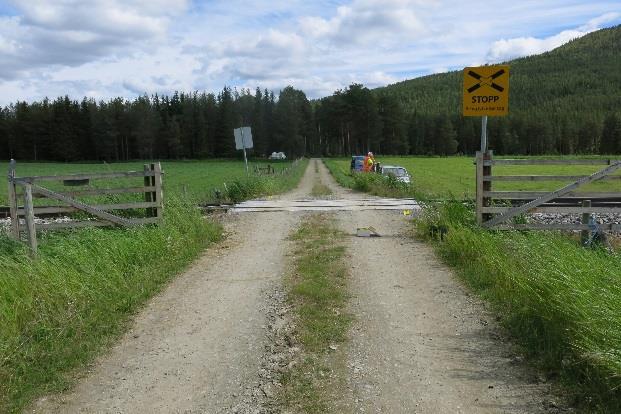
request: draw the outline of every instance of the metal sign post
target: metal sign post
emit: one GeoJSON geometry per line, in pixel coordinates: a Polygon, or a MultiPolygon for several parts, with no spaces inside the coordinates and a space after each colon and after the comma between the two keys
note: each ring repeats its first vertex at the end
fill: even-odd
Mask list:
{"type": "Polygon", "coordinates": [[[244,128],[241,128],[241,137],[243,152],[246,169],[247,174],[249,171],[247,157],[246,150],[246,146],[244,136],[244,128]]]}
{"type": "Polygon", "coordinates": [[[487,115],[482,116],[482,121],[481,142],[481,152],[485,153],[487,150],[487,115]]]}

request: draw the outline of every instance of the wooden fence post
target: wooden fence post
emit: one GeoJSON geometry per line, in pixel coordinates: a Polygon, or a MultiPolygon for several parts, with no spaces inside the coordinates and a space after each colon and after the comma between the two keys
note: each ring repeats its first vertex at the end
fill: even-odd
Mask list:
{"type": "MultiPolygon", "coordinates": [[[[492,176],[492,168],[491,164],[486,166],[484,161],[492,161],[493,157],[493,151],[486,151],[483,155],[483,176],[492,176]]],[[[483,192],[488,192],[492,191],[492,181],[483,181],[483,192]]],[[[492,199],[488,197],[484,197],[482,193],[482,207],[490,207],[492,203],[492,199]]],[[[482,215],[482,220],[486,221],[487,220],[491,219],[492,215],[488,213],[482,215]]]]}
{"type": "MultiPolygon", "coordinates": [[[[581,242],[584,246],[587,243],[590,237],[590,230],[582,230],[581,233],[581,242]]],[[[587,226],[590,222],[591,218],[591,214],[590,212],[586,212],[582,214],[582,224],[586,224],[587,226]]],[[[590,208],[591,206],[591,200],[583,200],[582,203],[582,207],[586,208],[590,208]]]]}
{"type": "MultiPolygon", "coordinates": [[[[147,175],[151,170],[150,166],[148,164],[144,164],[144,172],[145,174],[144,179],[144,183],[145,191],[144,196],[145,202],[154,202],[152,190],[150,189],[147,190],[146,188],[153,187],[152,181],[152,177],[147,175]]],[[[147,208],[147,216],[151,217],[155,217],[155,208],[147,208]]]]}
{"type": "Polygon", "coordinates": [[[8,178],[8,199],[10,211],[11,224],[11,228],[10,235],[14,240],[19,240],[20,236],[18,210],[18,206],[16,192],[16,185],[14,181],[15,175],[15,171],[16,161],[12,158],[9,165],[8,178]]]}
{"type": "Polygon", "coordinates": [[[480,226],[483,221],[482,211],[483,203],[483,153],[477,150],[475,164],[476,162],[476,215],[477,222],[480,226]]]}
{"type": "Polygon", "coordinates": [[[150,165],[155,174],[153,178],[154,178],[153,182],[155,187],[154,199],[157,203],[156,212],[156,217],[161,220],[163,216],[163,210],[164,206],[163,201],[162,175],[161,164],[159,161],[158,163],[150,165]]]}
{"type": "Polygon", "coordinates": [[[31,252],[31,257],[36,257],[37,253],[37,242],[36,227],[35,223],[33,202],[32,195],[32,187],[30,183],[24,183],[24,203],[25,219],[27,231],[28,240],[31,252]]]}

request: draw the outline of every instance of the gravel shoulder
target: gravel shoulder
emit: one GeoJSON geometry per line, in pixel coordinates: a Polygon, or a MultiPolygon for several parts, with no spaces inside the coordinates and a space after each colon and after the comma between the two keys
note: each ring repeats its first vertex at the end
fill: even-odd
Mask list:
{"type": "MultiPolygon", "coordinates": [[[[549,394],[549,386],[539,382],[536,374],[524,366],[501,336],[493,318],[479,301],[470,295],[450,269],[440,263],[429,246],[411,238],[406,218],[397,211],[359,211],[355,212],[340,212],[337,216],[342,231],[352,235],[347,246],[351,262],[350,269],[351,311],[357,318],[351,331],[348,359],[349,373],[349,399],[354,412],[379,413],[528,413],[553,412],[548,408],[557,404],[549,394]],[[378,238],[353,238],[356,228],[372,226],[383,236],[378,238]]],[[[321,180],[342,198],[355,197],[355,193],[339,188],[323,164],[321,170],[321,180]]]]}

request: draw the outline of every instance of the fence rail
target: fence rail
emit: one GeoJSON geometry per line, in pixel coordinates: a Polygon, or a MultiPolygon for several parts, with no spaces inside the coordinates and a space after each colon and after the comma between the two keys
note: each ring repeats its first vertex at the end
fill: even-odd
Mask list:
{"type": "Polygon", "coordinates": [[[50,230],[90,227],[120,226],[127,227],[159,223],[163,214],[163,206],[162,171],[160,163],[145,164],[143,171],[100,173],[85,173],[65,175],[16,177],[16,161],[11,159],[8,175],[8,196],[11,225],[10,236],[16,240],[21,240],[21,233],[25,232],[33,256],[37,251],[37,229],[50,230]],[[66,186],[78,186],[91,185],[91,181],[119,179],[139,178],[143,177],[143,186],[130,186],[110,188],[92,188],[69,191],[58,191],[43,187],[40,183],[60,181],[66,186]],[[37,215],[52,214],[68,214],[82,211],[93,217],[88,220],[76,220],[54,223],[36,223],[35,219],[37,215]],[[117,203],[98,203],[78,199],[82,197],[87,197],[111,195],[136,195],[143,194],[140,200],[117,203]],[[144,210],[144,217],[124,217],[113,213],[125,210],[144,210]],[[34,205],[33,199],[51,199],[63,205],[34,205]],[[23,198],[23,204],[18,203],[23,198]]]}
{"type": "MultiPolygon", "coordinates": [[[[484,227],[500,229],[529,229],[592,230],[591,214],[621,214],[621,192],[601,191],[580,192],[579,187],[596,181],[621,180],[621,175],[612,175],[621,168],[621,161],[610,159],[494,159],[492,151],[476,153],[476,210],[477,222],[484,227]],[[574,166],[578,165],[595,166],[605,166],[601,170],[589,175],[493,175],[492,166],[537,166],[574,166]],[[554,223],[546,224],[531,223],[525,224],[515,224],[511,222],[514,217],[532,213],[569,214],[583,215],[581,224],[554,223]],[[529,191],[511,190],[497,191],[492,188],[494,182],[561,182],[570,183],[554,191],[529,191]]],[[[598,229],[616,231],[621,230],[621,225],[613,224],[599,224],[598,229]]]]}
{"type": "Polygon", "coordinates": [[[484,166],[503,165],[610,165],[616,162],[616,160],[608,159],[494,159],[484,160],[484,166]]]}

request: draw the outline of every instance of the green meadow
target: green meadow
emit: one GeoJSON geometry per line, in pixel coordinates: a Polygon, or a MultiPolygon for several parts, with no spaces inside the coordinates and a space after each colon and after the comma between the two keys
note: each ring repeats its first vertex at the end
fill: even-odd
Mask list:
{"type": "MultiPolygon", "coordinates": [[[[380,157],[376,159],[383,165],[398,165],[406,168],[412,177],[411,195],[422,194],[431,198],[475,199],[475,169],[473,157],[380,157]]],[[[590,175],[605,166],[582,166],[578,165],[562,166],[494,166],[493,175],[590,175]]],[[[499,191],[520,190],[543,191],[559,189],[572,181],[549,181],[521,182],[493,182],[493,189],[499,191]]],[[[326,164],[341,183],[350,187],[354,179],[348,176],[350,165],[350,159],[325,159],[326,164]]],[[[609,180],[595,183],[582,187],[582,191],[621,191],[621,180],[609,180]]],[[[621,158],[618,156],[603,156],[598,158],[621,158]]],[[[621,171],[614,174],[621,175],[621,171]]]]}
{"type": "MultiPolygon", "coordinates": [[[[225,185],[239,180],[244,181],[248,177],[243,161],[219,160],[208,160],[204,161],[162,161],[161,165],[164,172],[163,183],[165,195],[186,195],[193,199],[204,202],[215,199],[214,190],[224,191],[225,185]]],[[[141,162],[113,163],[37,163],[31,162],[17,163],[15,176],[60,175],[83,173],[97,173],[131,171],[142,171],[144,165],[147,161],[141,162]]],[[[277,177],[285,169],[291,165],[291,161],[249,161],[250,177],[254,177],[255,166],[260,167],[273,166],[277,177]]],[[[133,178],[112,181],[96,180],[92,184],[100,187],[111,186],[139,186],[143,184],[140,178],[133,178]]],[[[3,184],[0,188],[0,205],[7,205],[7,186],[3,184]]],[[[47,181],[44,185],[57,190],[62,190],[62,183],[47,181]]],[[[273,191],[278,192],[280,184],[288,180],[276,179],[273,191]]],[[[8,163],[3,161],[0,165],[0,171],[8,171],[8,163]]]]}

